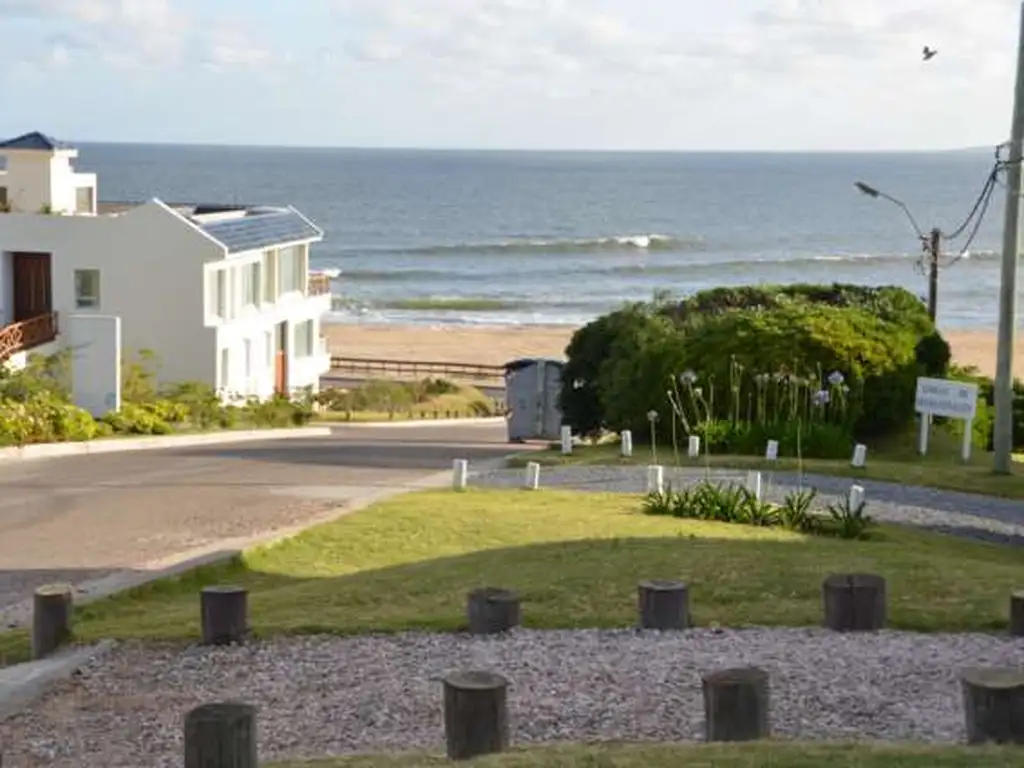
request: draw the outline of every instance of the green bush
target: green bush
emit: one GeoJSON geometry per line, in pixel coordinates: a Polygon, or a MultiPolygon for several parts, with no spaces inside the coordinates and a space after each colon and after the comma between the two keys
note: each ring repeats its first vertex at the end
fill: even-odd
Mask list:
{"type": "Polygon", "coordinates": [[[600,318],[577,331],[569,345],[560,403],[564,420],[579,434],[592,435],[604,428],[620,431],[629,428],[641,441],[651,435],[649,412],[657,412],[656,433],[660,440],[678,439],[687,432],[704,435],[709,449],[748,453],[762,453],[767,439],[779,440],[781,453],[795,452],[798,435],[804,455],[826,457],[847,455],[855,436],[860,439],[901,431],[914,419],[914,394],[918,375],[944,376],[949,363],[949,347],[935,329],[922,302],[903,288],[878,288],[837,284],[725,288],[702,292],[675,304],[632,305],[600,318]],[[686,370],[696,377],[690,392],[700,391],[699,404],[681,390],[678,378],[686,370]],[[840,385],[828,381],[832,373],[842,376],[840,385]]]}
{"type": "MultiPolygon", "coordinates": [[[[66,352],[48,357],[32,357],[25,369],[13,371],[0,367],[0,445],[22,445],[34,443],[87,440],[115,434],[134,435],[164,435],[181,431],[244,427],[262,428],[301,425],[309,422],[313,415],[312,397],[308,393],[294,400],[278,398],[263,402],[253,400],[237,405],[224,405],[212,387],[196,382],[183,382],[159,389],[154,369],[156,357],[144,350],[133,356],[127,356],[123,362],[122,408],[97,419],[71,403],[69,358],[66,352]]],[[[428,386],[440,387],[436,381],[428,386]]]]}

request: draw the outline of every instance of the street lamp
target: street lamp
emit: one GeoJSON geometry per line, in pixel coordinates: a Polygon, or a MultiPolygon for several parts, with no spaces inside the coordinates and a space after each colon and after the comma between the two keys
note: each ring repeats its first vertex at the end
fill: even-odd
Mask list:
{"type": "Polygon", "coordinates": [[[877,199],[882,198],[896,205],[903,211],[928,255],[929,267],[928,314],[934,324],[937,314],[937,300],[939,263],[941,232],[938,228],[933,228],[928,236],[926,236],[909,209],[902,201],[863,182],[857,181],[854,185],[857,190],[866,196],[877,199]]]}

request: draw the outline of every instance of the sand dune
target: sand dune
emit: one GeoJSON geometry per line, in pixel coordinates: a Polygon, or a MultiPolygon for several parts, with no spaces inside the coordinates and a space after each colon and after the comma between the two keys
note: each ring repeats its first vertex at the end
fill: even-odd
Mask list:
{"type": "MultiPolygon", "coordinates": [[[[564,357],[564,348],[575,329],[564,326],[452,327],[343,325],[324,325],[324,331],[333,354],[347,357],[469,363],[496,365],[521,357],[564,357]]],[[[962,364],[975,366],[988,375],[995,373],[996,335],[994,331],[950,331],[943,334],[952,347],[955,360],[962,364]]],[[[1024,332],[1017,338],[1014,371],[1024,378],[1024,332]]]]}

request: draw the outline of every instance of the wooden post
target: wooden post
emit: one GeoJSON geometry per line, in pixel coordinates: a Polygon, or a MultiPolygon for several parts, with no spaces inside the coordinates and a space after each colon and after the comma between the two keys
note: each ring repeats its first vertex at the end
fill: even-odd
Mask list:
{"type": "Polygon", "coordinates": [[[685,583],[667,580],[648,580],[639,582],[638,593],[639,624],[641,629],[668,630],[685,630],[689,625],[688,589],[685,583]]]}
{"type": "Polygon", "coordinates": [[[1024,591],[1016,591],[1011,594],[1010,605],[1010,635],[1018,637],[1024,636],[1024,591]]]}
{"type": "Polygon", "coordinates": [[[964,671],[961,678],[964,705],[967,743],[973,745],[988,743],[1007,744],[1024,744],[1024,670],[1012,668],[977,668],[964,671]]]}
{"type": "Polygon", "coordinates": [[[258,768],[256,732],[256,707],[241,703],[227,702],[202,705],[193,709],[187,713],[184,726],[185,746],[184,768],[258,768]]]}
{"type": "Polygon", "coordinates": [[[32,659],[41,659],[50,655],[71,637],[72,602],[73,594],[71,586],[64,584],[43,585],[34,590],[31,643],[32,659]]]}
{"type": "Polygon", "coordinates": [[[452,673],[443,679],[446,752],[449,760],[467,759],[480,755],[501,752],[508,748],[509,736],[507,705],[507,693],[508,681],[500,675],[479,671],[467,671],[452,673]]]}
{"type": "Polygon", "coordinates": [[[753,667],[743,667],[722,670],[704,675],[702,681],[705,715],[705,738],[710,742],[750,741],[768,738],[770,730],[769,717],[769,678],[766,671],[753,667]]]}
{"type": "Polygon", "coordinates": [[[224,645],[243,642],[248,632],[247,605],[247,589],[235,586],[208,586],[201,590],[202,641],[204,645],[224,645]]]}
{"type": "Polygon", "coordinates": [[[503,633],[521,624],[521,609],[519,595],[512,591],[494,587],[485,587],[470,591],[467,598],[467,609],[469,632],[475,635],[485,635],[503,633]]]}
{"type": "Polygon", "coordinates": [[[887,622],[886,611],[886,583],[883,577],[870,574],[832,574],[823,581],[824,624],[827,628],[837,631],[873,631],[885,628],[887,622]]]}

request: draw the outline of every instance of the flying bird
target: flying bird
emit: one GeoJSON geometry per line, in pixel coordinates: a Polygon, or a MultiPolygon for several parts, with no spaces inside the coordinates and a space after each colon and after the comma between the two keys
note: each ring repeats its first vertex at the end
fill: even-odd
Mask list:
{"type": "Polygon", "coordinates": [[[924,62],[933,58],[938,52],[937,50],[934,50],[927,46],[925,46],[922,53],[924,62]]]}

